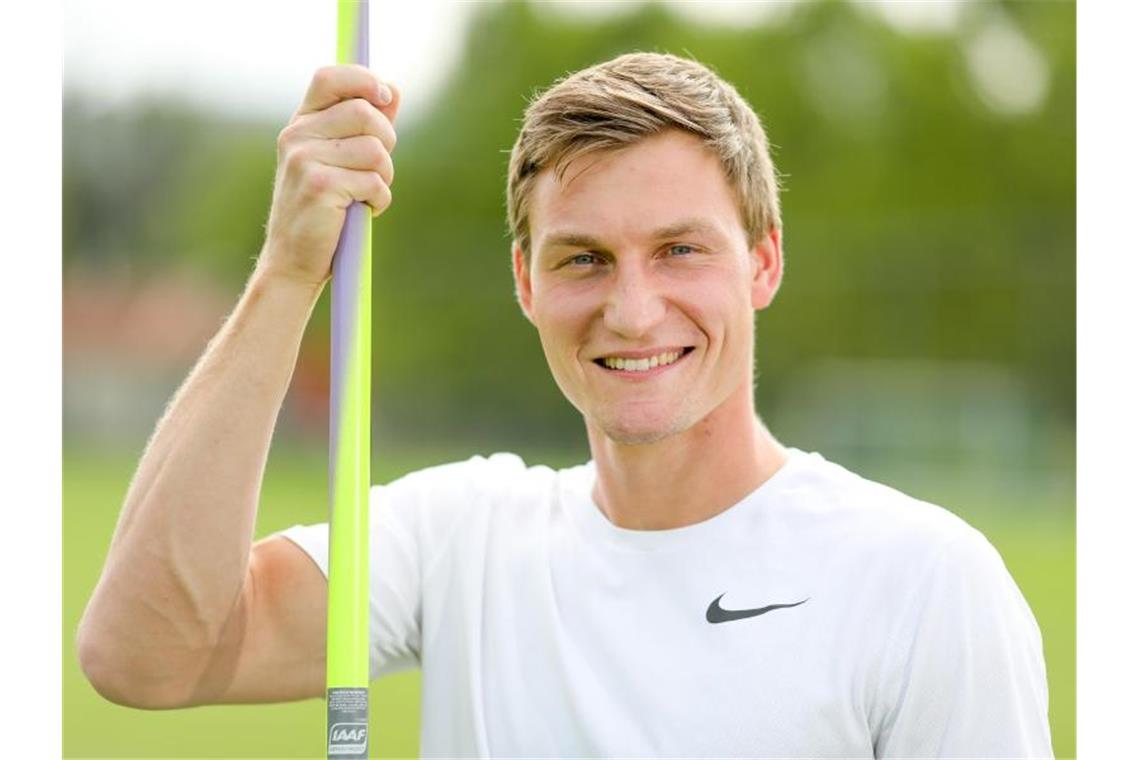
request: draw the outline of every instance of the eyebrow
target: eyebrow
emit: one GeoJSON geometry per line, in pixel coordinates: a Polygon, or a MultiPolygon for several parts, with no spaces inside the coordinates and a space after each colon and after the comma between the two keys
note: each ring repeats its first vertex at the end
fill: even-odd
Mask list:
{"type": "MultiPolygon", "coordinates": [[[[704,220],[697,218],[683,219],[653,231],[649,236],[652,240],[666,239],[694,233],[712,236],[717,236],[717,231],[715,227],[704,220]]],[[[605,245],[598,239],[587,233],[572,230],[554,231],[543,239],[540,250],[558,247],[585,247],[599,249],[604,249],[605,245]]]]}

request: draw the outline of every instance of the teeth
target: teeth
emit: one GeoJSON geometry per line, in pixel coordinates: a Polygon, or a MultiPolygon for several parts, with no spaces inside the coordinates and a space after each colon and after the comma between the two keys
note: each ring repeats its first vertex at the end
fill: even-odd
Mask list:
{"type": "Polygon", "coordinates": [[[664,353],[647,359],[629,359],[609,357],[604,358],[603,363],[607,368],[626,371],[647,371],[658,366],[663,366],[673,363],[682,355],[682,351],[664,353]]]}

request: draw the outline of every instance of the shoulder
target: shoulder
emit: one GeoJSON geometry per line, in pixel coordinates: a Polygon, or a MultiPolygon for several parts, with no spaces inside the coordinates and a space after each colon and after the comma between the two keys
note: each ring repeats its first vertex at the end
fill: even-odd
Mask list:
{"type": "Polygon", "coordinates": [[[544,465],[529,465],[517,453],[497,452],[489,455],[475,455],[467,459],[430,466],[410,472],[386,484],[372,486],[371,495],[373,510],[392,519],[414,522],[429,533],[453,532],[454,526],[486,520],[492,515],[515,506],[529,505],[532,509],[543,502],[542,495],[552,492],[561,472],[544,465]]]}
{"type": "Polygon", "coordinates": [[[794,468],[784,485],[790,519],[801,521],[853,549],[868,552],[886,552],[905,558],[915,554],[928,557],[956,542],[986,542],[984,537],[963,519],[945,507],[917,498],[890,486],[859,475],[815,453],[793,451],[794,468]]]}
{"type": "Polygon", "coordinates": [[[1032,620],[1032,615],[997,549],[982,532],[946,508],[908,495],[891,487],[860,476],[817,455],[803,455],[807,460],[796,475],[805,496],[794,509],[815,514],[811,522],[846,571],[856,574],[862,587],[888,600],[884,609],[908,610],[915,615],[924,607],[955,604],[972,606],[975,620],[983,619],[977,614],[984,606],[991,614],[1011,614],[1032,620]]]}
{"type": "Polygon", "coordinates": [[[520,455],[508,452],[496,452],[414,470],[386,484],[374,486],[371,493],[373,521],[380,536],[406,536],[405,543],[419,553],[426,575],[440,568],[451,567],[453,573],[478,573],[488,546],[496,536],[513,542],[540,530],[555,501],[554,496],[561,472],[544,465],[528,465],[520,455]]]}
{"type": "Polygon", "coordinates": [[[385,484],[374,485],[372,490],[374,494],[397,492],[421,492],[444,495],[450,492],[467,495],[478,492],[509,486],[527,473],[528,467],[519,455],[508,452],[498,452],[488,455],[474,455],[467,459],[434,465],[411,471],[385,484]]]}
{"type": "Polygon", "coordinates": [[[1004,594],[1014,584],[998,551],[980,531],[948,509],[858,475],[816,454],[797,453],[795,474],[785,482],[781,518],[797,527],[796,533],[814,549],[809,556],[824,557],[833,577],[851,577],[866,593],[874,593],[888,608],[907,604],[906,600],[926,597],[935,592],[945,594],[962,590],[962,584],[968,584],[974,594],[1001,594],[1020,607],[1020,594],[1004,594]]]}

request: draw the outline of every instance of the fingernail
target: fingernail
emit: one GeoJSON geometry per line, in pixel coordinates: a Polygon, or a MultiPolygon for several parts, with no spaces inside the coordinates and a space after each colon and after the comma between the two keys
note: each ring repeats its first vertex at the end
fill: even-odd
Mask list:
{"type": "Polygon", "coordinates": [[[381,86],[380,91],[380,100],[382,104],[386,105],[391,103],[392,99],[392,93],[390,89],[386,86],[381,86]]]}

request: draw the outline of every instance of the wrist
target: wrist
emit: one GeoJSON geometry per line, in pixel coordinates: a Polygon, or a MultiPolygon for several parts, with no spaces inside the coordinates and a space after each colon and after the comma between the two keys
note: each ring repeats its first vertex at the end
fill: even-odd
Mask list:
{"type": "Polygon", "coordinates": [[[309,279],[299,274],[285,271],[265,263],[266,257],[262,256],[251,273],[247,287],[251,289],[265,290],[286,291],[311,297],[314,302],[319,296],[323,289],[327,279],[318,281],[309,279]]]}

